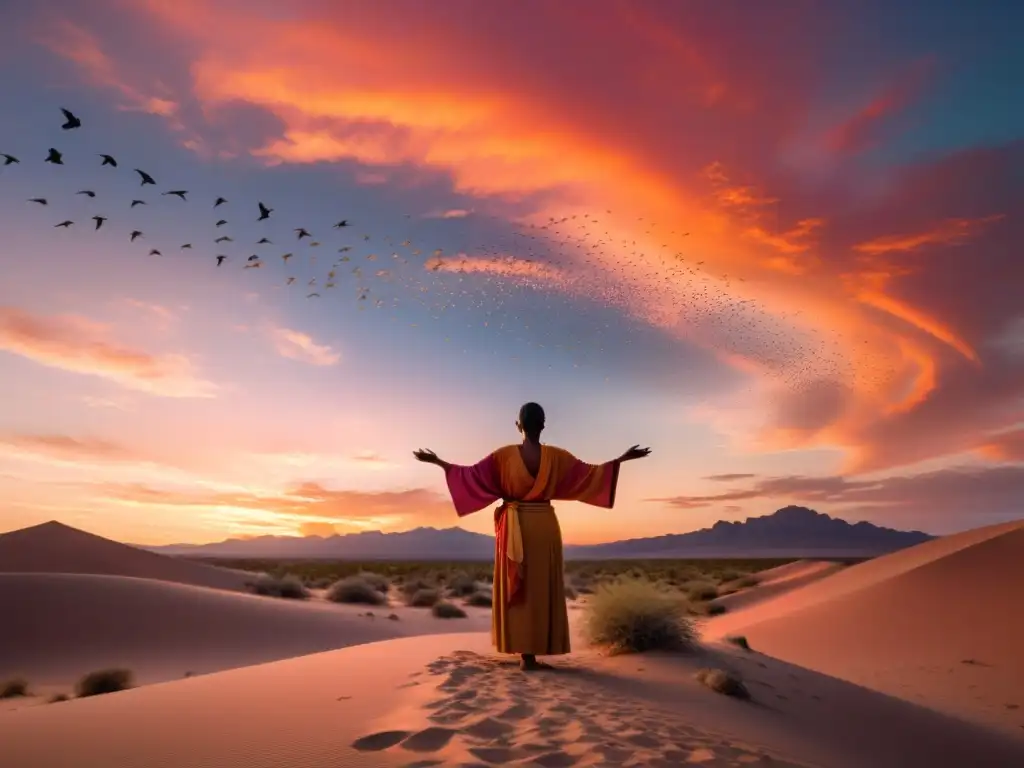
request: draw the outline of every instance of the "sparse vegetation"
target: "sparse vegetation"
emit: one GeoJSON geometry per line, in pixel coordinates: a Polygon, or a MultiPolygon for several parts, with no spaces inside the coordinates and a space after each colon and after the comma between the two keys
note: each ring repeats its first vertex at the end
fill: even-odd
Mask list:
{"type": "Polygon", "coordinates": [[[356,575],[365,581],[376,590],[382,594],[386,595],[389,591],[390,587],[390,581],[386,576],[370,571],[365,570],[356,575]]]}
{"type": "Polygon", "coordinates": [[[572,584],[567,582],[564,586],[564,593],[567,600],[573,600],[577,598],[577,593],[575,589],[572,584]]]}
{"type": "Polygon", "coordinates": [[[293,574],[286,574],[282,576],[276,576],[268,573],[264,573],[251,583],[250,588],[255,594],[288,599],[307,599],[310,595],[309,591],[301,578],[293,574]]]}
{"type": "Polygon", "coordinates": [[[328,588],[325,596],[331,602],[351,604],[382,605],[386,603],[386,596],[370,582],[358,575],[353,575],[337,581],[328,588]]]}
{"type": "Polygon", "coordinates": [[[0,683],[0,699],[10,699],[14,698],[25,697],[29,695],[29,686],[27,681],[22,678],[14,678],[0,683]]]}
{"type": "Polygon", "coordinates": [[[444,619],[459,618],[466,618],[467,614],[462,608],[455,604],[447,601],[442,600],[435,603],[432,607],[432,613],[435,617],[444,619]]]}
{"type": "Polygon", "coordinates": [[[456,572],[449,577],[446,581],[447,590],[449,597],[468,597],[477,591],[478,587],[476,579],[464,572],[456,572]]]}
{"type": "Polygon", "coordinates": [[[61,693],[50,696],[47,700],[48,703],[57,703],[64,702],[70,700],[70,697],[66,694],[61,693]]]}
{"type": "Polygon", "coordinates": [[[687,606],[684,600],[647,579],[625,578],[616,582],[603,584],[596,589],[588,604],[584,627],[588,640],[594,645],[604,647],[615,653],[641,652],[655,650],[679,651],[688,649],[695,642],[696,632],[692,621],[687,614],[687,606]]]}
{"type": "Polygon", "coordinates": [[[477,607],[491,607],[493,604],[493,600],[492,593],[488,591],[480,590],[470,595],[465,601],[466,605],[477,607]]]}
{"type": "Polygon", "coordinates": [[[725,641],[731,644],[748,651],[752,650],[746,637],[744,636],[726,636],[725,641]]]}
{"type": "Polygon", "coordinates": [[[121,668],[111,668],[91,672],[79,680],[75,688],[76,695],[80,698],[117,692],[129,689],[133,684],[133,674],[130,670],[121,668]]]}
{"type": "Polygon", "coordinates": [[[411,607],[418,607],[425,608],[434,606],[440,599],[440,591],[434,588],[422,588],[408,596],[406,602],[411,607]]]}
{"type": "Polygon", "coordinates": [[[725,670],[714,668],[706,668],[698,671],[695,676],[698,681],[715,692],[732,697],[746,700],[751,698],[749,691],[739,677],[735,674],[725,670]]]}
{"type": "Polygon", "coordinates": [[[711,600],[719,596],[718,586],[708,581],[695,581],[686,582],[683,586],[687,596],[692,601],[704,601],[711,600]]]}

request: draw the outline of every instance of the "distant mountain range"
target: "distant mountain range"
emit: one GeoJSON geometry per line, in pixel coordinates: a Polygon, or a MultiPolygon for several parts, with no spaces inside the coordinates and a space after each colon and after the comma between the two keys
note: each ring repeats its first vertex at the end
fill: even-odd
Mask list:
{"type": "MultiPolygon", "coordinates": [[[[713,527],[689,533],[632,539],[594,545],[567,545],[564,554],[571,559],[714,558],[763,557],[870,557],[922,543],[934,537],[919,531],[900,531],[863,522],[853,524],[804,507],[788,506],[770,515],[748,519],[743,522],[718,522],[713,527]]],[[[145,547],[154,552],[182,556],[230,558],[381,560],[486,560],[493,557],[494,537],[458,529],[418,528],[400,533],[366,532],[341,535],[296,537],[266,536],[199,545],[185,544],[145,547]]]]}

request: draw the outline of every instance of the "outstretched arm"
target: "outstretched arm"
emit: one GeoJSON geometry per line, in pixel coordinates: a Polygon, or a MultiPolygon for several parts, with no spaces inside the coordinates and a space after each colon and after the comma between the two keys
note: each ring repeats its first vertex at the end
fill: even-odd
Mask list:
{"type": "Polygon", "coordinates": [[[456,465],[442,460],[429,450],[418,450],[413,453],[417,460],[437,465],[444,469],[448,488],[457,513],[460,517],[476,512],[502,497],[499,474],[493,453],[476,464],[469,466],[456,465]]]}
{"type": "Polygon", "coordinates": [[[435,454],[432,450],[426,449],[420,449],[413,452],[414,457],[419,461],[436,465],[444,469],[446,473],[453,465],[443,460],[435,454]]]}
{"type": "Polygon", "coordinates": [[[638,444],[631,447],[614,461],[623,462],[643,458],[649,455],[652,449],[648,448],[641,448],[638,444]]]}

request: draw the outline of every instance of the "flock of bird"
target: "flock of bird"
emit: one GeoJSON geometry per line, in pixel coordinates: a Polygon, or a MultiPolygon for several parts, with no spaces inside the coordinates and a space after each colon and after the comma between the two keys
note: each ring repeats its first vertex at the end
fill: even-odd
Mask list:
{"type": "MultiPolygon", "coordinates": [[[[144,229],[128,225],[122,234],[128,242],[142,244],[150,256],[164,256],[176,251],[204,252],[214,268],[239,261],[244,269],[258,270],[275,262],[284,268],[283,285],[305,287],[308,299],[317,299],[350,274],[359,308],[393,306],[402,301],[420,303],[436,319],[453,308],[468,310],[467,325],[519,333],[525,343],[570,355],[575,366],[593,356],[606,356],[612,346],[630,343],[644,324],[615,321],[596,312],[585,322],[567,318],[565,290],[598,306],[609,305],[635,316],[644,314],[637,300],[660,304],[661,325],[675,334],[695,333],[737,355],[753,359],[791,385],[798,387],[823,378],[849,377],[853,372],[843,351],[845,340],[816,329],[794,334],[793,325],[735,289],[744,279],[713,275],[704,270],[704,262],[678,250],[678,243],[690,233],[638,219],[630,223],[631,236],[613,235],[614,226],[595,214],[576,214],[515,227],[496,219],[486,228],[488,240],[460,248],[458,254],[412,242],[412,236],[354,235],[352,220],[339,215],[330,227],[342,237],[326,247],[311,225],[289,227],[290,246],[280,250],[265,231],[244,246],[242,224],[264,227],[276,220],[274,207],[259,199],[238,205],[221,195],[207,201],[212,223],[208,242],[151,243],[144,229]],[[548,302],[543,311],[529,311],[521,300],[524,293],[548,302]],[[538,291],[554,276],[560,283],[561,293],[538,291]],[[660,250],[648,245],[664,237],[660,250]],[[316,255],[335,252],[318,263],[316,255]],[[390,282],[394,290],[382,290],[390,282]]],[[[128,212],[157,202],[154,196],[195,203],[198,196],[183,188],[161,189],[157,179],[143,168],[127,166],[115,154],[96,154],[95,165],[110,172],[128,169],[138,181],[139,193],[122,203],[128,212]]],[[[84,122],[72,112],[63,108],[63,132],[81,131],[84,122]]],[[[108,210],[90,216],[93,231],[109,229],[114,215],[108,210]]],[[[65,165],[65,152],[52,146],[39,160],[57,167],[65,165]]],[[[0,152],[0,172],[28,159],[0,152]]],[[[73,194],[101,202],[95,189],[80,189],[73,194]]],[[[84,225],[69,217],[52,224],[63,229],[84,225]]],[[[51,199],[33,196],[27,202],[50,210],[51,199]]],[[[885,378],[894,371],[878,369],[868,375],[885,378]]]]}

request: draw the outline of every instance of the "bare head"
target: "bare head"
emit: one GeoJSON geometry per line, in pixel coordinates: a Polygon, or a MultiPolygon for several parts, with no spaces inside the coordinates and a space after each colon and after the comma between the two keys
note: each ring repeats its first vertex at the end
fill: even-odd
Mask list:
{"type": "Polygon", "coordinates": [[[545,414],[543,409],[538,403],[532,402],[528,402],[521,407],[516,425],[518,430],[529,439],[535,442],[539,442],[540,435],[544,428],[545,424],[545,414]]]}

